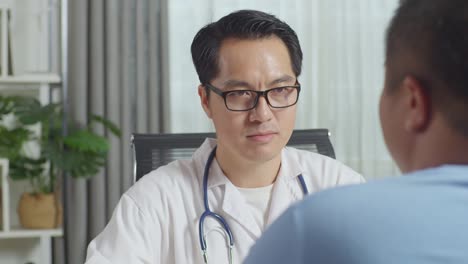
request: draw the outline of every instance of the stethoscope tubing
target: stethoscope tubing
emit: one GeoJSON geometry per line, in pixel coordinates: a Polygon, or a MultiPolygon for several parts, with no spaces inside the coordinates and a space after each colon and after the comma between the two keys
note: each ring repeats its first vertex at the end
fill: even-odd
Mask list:
{"type": "MultiPolygon", "coordinates": [[[[201,216],[199,222],[199,237],[200,245],[202,250],[205,263],[207,263],[207,257],[206,252],[207,248],[206,241],[204,237],[204,222],[206,217],[210,216],[217,220],[223,227],[228,237],[229,241],[230,252],[231,256],[230,257],[232,261],[232,249],[234,246],[234,238],[230,228],[226,220],[222,216],[211,211],[209,207],[208,198],[208,177],[210,168],[213,161],[215,157],[217,147],[214,147],[210,154],[208,158],[204,169],[203,184],[203,196],[204,206],[205,210],[201,216]]],[[[305,196],[309,193],[302,174],[300,174],[297,176],[303,192],[305,196]]]]}

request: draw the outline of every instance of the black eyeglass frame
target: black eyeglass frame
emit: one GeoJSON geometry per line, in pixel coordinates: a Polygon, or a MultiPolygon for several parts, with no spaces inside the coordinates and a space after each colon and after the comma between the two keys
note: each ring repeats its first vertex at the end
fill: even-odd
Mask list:
{"type": "Polygon", "coordinates": [[[204,84],[205,88],[210,90],[212,91],[223,98],[225,105],[228,110],[233,111],[240,112],[249,111],[253,109],[257,106],[260,96],[264,97],[268,105],[272,108],[287,108],[297,104],[299,98],[300,90],[301,92],[301,87],[300,83],[296,81],[296,85],[290,85],[286,86],[276,87],[262,91],[250,90],[234,90],[224,91],[208,83],[204,84]],[[241,110],[235,110],[231,109],[228,107],[226,98],[229,93],[238,92],[244,92],[247,91],[252,92],[257,94],[255,101],[252,107],[247,109],[241,110]],[[289,105],[285,106],[277,107],[278,106],[273,106],[270,102],[267,95],[271,91],[279,89],[283,89],[284,88],[293,88],[297,89],[297,96],[295,102],[289,105]]]}

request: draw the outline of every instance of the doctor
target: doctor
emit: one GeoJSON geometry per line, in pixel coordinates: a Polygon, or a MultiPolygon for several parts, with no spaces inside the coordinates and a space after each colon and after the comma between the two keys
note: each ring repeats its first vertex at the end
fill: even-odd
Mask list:
{"type": "Polygon", "coordinates": [[[160,168],[145,176],[123,195],[108,225],[89,245],[87,263],[241,263],[254,243],[266,228],[271,223],[290,205],[302,199],[307,194],[338,185],[364,182],[361,176],[337,161],[321,155],[285,147],[292,133],[295,123],[296,107],[301,87],[297,79],[301,71],[302,53],[296,34],[288,25],[271,15],[262,12],[243,10],[228,15],[202,28],[194,38],[191,48],[193,60],[201,83],[198,88],[202,107],[215,126],[218,140],[207,139],[194,154],[191,160],[176,161],[160,168]]]}

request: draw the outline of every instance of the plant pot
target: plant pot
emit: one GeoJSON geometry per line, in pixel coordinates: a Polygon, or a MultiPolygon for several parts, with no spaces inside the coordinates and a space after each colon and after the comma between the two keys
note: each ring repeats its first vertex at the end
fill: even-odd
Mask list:
{"type": "Polygon", "coordinates": [[[37,194],[23,193],[21,196],[18,207],[18,211],[20,222],[22,227],[26,228],[35,229],[50,229],[59,227],[62,223],[62,208],[60,204],[56,199],[55,194],[37,194]]]}

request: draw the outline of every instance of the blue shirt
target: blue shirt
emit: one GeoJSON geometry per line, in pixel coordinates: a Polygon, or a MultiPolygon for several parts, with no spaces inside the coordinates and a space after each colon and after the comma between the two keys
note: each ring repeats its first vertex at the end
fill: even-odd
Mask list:
{"type": "Polygon", "coordinates": [[[400,177],[377,181],[359,185],[340,187],[313,195],[291,208],[268,229],[252,249],[245,264],[300,263],[352,264],[405,263],[419,264],[444,263],[468,263],[468,166],[446,166],[423,170],[400,177]]]}

